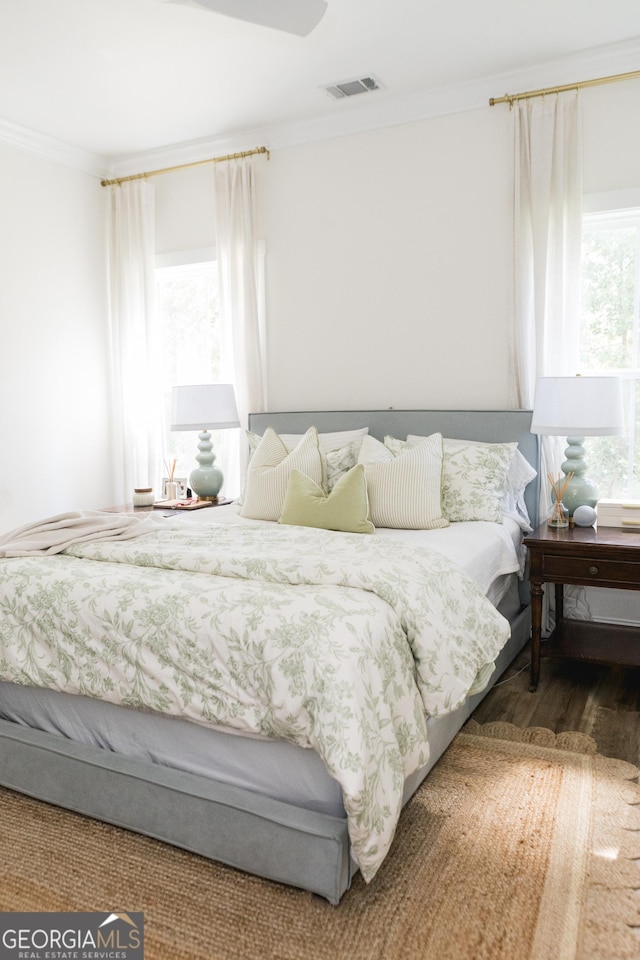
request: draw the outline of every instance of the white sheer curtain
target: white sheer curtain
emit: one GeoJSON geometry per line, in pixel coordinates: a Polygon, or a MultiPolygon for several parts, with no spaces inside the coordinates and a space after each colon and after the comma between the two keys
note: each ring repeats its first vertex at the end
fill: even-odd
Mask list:
{"type": "Polygon", "coordinates": [[[119,503],[131,502],[134,487],[152,486],[158,496],[162,469],[162,397],[156,381],[155,306],[155,246],[154,187],[143,179],[111,186],[109,228],[109,313],[111,348],[111,371],[115,492],[119,503]]]}
{"type": "MultiPolygon", "coordinates": [[[[262,412],[266,407],[265,364],[265,342],[262,301],[262,245],[256,236],[255,191],[253,157],[214,164],[216,243],[216,255],[218,267],[222,345],[221,353],[222,381],[234,382],[240,421],[244,429],[247,425],[248,412],[262,412]]],[[[225,492],[235,495],[241,491],[248,447],[242,431],[223,430],[220,452],[221,466],[225,475],[225,492]]]]}
{"type": "MultiPolygon", "coordinates": [[[[512,386],[512,407],[532,408],[536,378],[542,376],[577,374],[577,332],[579,327],[582,218],[582,157],[580,100],[578,90],[570,93],[517,101],[514,106],[515,168],[515,320],[511,360],[512,386]]],[[[541,518],[551,510],[550,489],[545,477],[548,471],[557,472],[562,458],[563,441],[555,438],[543,438],[541,518]]]]}
{"type": "MultiPolygon", "coordinates": [[[[581,106],[578,90],[569,93],[517,101],[514,105],[515,181],[515,320],[511,351],[511,402],[515,408],[532,408],[536,379],[541,376],[573,375],[577,373],[582,223],[582,163],[581,106]]],[[[547,472],[557,475],[563,458],[564,438],[542,437],[540,519],[547,517],[553,508],[547,472]]],[[[566,591],[569,595],[567,607],[579,616],[589,615],[582,591],[566,591]]]]}

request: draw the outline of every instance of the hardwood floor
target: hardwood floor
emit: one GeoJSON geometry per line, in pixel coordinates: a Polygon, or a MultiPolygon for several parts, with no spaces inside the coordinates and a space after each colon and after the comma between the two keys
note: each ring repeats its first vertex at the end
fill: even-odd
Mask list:
{"type": "Polygon", "coordinates": [[[535,694],[528,691],[530,651],[528,644],[498,683],[488,694],[472,716],[477,722],[506,721],[520,727],[537,726],[546,727],[558,732],[569,730],[583,732],[593,737],[601,754],[622,759],[640,766],[640,668],[624,668],[546,659],[542,658],[540,683],[535,694]]]}

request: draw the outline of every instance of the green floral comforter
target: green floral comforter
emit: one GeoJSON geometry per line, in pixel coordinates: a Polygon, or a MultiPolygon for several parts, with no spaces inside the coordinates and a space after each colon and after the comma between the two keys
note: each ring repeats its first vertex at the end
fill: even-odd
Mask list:
{"type": "Polygon", "coordinates": [[[275,525],[183,523],[169,519],[156,531],[122,543],[96,542],[69,548],[57,556],[0,560],[0,679],[77,693],[288,741],[316,750],[342,788],[353,854],[366,880],[372,878],[390,847],[400,811],[404,779],[428,759],[426,716],[445,714],[461,704],[480,670],[493,661],[509,636],[509,627],[468,576],[442,555],[386,539],[275,525]]]}

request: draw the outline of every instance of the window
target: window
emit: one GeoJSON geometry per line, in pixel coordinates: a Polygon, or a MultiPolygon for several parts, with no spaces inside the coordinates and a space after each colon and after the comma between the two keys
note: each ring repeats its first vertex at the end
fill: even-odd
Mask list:
{"type": "Polygon", "coordinates": [[[617,375],[623,378],[626,437],[596,437],[587,439],[588,474],[598,485],[600,498],[625,499],[640,499],[640,434],[638,430],[640,415],[640,207],[610,212],[585,214],[583,224],[582,268],[581,287],[582,299],[579,360],[581,374],[617,375]]]}
{"type": "MultiPolygon", "coordinates": [[[[220,360],[221,346],[217,271],[213,251],[205,250],[157,259],[156,286],[159,330],[160,362],[159,380],[164,400],[164,446],[166,465],[177,460],[175,477],[187,478],[196,465],[197,433],[169,431],[171,408],[171,388],[175,385],[220,382],[221,371],[220,360]]],[[[213,431],[212,436],[215,452],[220,442],[219,432],[213,431]]]]}

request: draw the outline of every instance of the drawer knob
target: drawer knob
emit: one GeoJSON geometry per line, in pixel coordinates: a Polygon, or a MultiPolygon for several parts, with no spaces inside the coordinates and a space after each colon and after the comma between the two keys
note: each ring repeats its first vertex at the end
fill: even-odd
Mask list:
{"type": "Polygon", "coordinates": [[[598,567],[594,565],[590,566],[588,571],[590,575],[594,576],[598,574],[598,567]]]}

